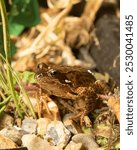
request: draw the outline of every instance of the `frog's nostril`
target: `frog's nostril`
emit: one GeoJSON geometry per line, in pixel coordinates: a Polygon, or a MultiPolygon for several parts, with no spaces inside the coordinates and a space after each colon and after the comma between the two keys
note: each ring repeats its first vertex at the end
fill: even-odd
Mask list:
{"type": "Polygon", "coordinates": [[[38,74],[36,76],[37,80],[38,79],[44,76],[44,74],[42,73],[38,74]]]}
{"type": "Polygon", "coordinates": [[[41,63],[37,65],[37,69],[39,69],[48,68],[48,67],[45,63],[41,63]]]}

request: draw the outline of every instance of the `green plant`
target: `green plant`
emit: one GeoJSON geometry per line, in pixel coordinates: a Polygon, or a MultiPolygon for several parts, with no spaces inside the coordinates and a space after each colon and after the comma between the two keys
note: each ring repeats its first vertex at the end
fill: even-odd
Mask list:
{"type": "Polygon", "coordinates": [[[3,44],[5,55],[5,59],[0,53],[0,95],[2,99],[2,100],[0,103],[0,112],[4,112],[2,111],[6,108],[6,104],[11,100],[13,100],[17,111],[20,117],[23,118],[23,105],[20,104],[19,98],[17,92],[15,91],[14,84],[14,78],[18,85],[19,85],[22,92],[24,96],[28,102],[29,105],[28,105],[31,111],[33,117],[36,117],[31,103],[23,87],[19,78],[15,72],[11,67],[10,64],[11,64],[10,41],[10,37],[9,33],[8,22],[6,10],[4,1],[2,0],[0,0],[0,9],[2,25],[3,39],[3,44]],[[20,106],[22,106],[22,110],[21,108],[20,106]]]}
{"type": "Polygon", "coordinates": [[[38,24],[40,22],[39,9],[38,3],[37,0],[14,0],[10,6],[10,9],[8,19],[10,26],[9,28],[11,36],[12,35],[18,35],[23,31],[25,27],[31,27],[38,24]]]}

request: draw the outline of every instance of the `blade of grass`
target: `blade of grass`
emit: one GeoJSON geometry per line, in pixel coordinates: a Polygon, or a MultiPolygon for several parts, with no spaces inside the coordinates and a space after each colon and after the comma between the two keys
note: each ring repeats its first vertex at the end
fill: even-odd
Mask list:
{"type": "MultiPolygon", "coordinates": [[[[4,99],[4,101],[0,102],[0,108],[7,104],[10,100],[11,97],[9,95],[9,97],[4,99]]],[[[1,94],[1,93],[0,92],[0,94],[1,94]]]]}
{"type": "MultiPolygon", "coordinates": [[[[2,23],[3,34],[4,48],[6,59],[6,64],[10,64],[11,63],[10,48],[10,38],[8,24],[7,16],[6,11],[5,4],[3,0],[0,0],[0,8],[2,23]]],[[[20,117],[23,118],[23,117],[22,113],[18,104],[18,99],[17,99],[15,91],[13,85],[12,73],[11,72],[8,68],[9,67],[6,67],[7,71],[7,80],[11,94],[13,98],[16,109],[20,117]]]]}
{"type": "MultiPolygon", "coordinates": [[[[23,85],[20,78],[19,77],[17,73],[13,70],[11,66],[7,63],[7,67],[8,69],[12,74],[12,75],[18,84],[23,95],[26,100],[31,113],[34,118],[36,118],[36,115],[34,109],[28,96],[26,92],[23,87],[23,85]]],[[[4,57],[0,54],[1,59],[4,61],[6,61],[4,57]]],[[[25,109],[25,107],[24,109],[22,104],[21,108],[22,107],[24,111],[25,109]]],[[[18,107],[20,104],[21,103],[18,103],[18,107]]]]}
{"type": "Polygon", "coordinates": [[[8,23],[6,10],[5,5],[3,0],[0,0],[0,7],[2,22],[3,36],[4,47],[6,59],[9,63],[11,62],[10,49],[10,39],[9,32],[8,23]]]}
{"type": "Polygon", "coordinates": [[[1,109],[0,107],[0,116],[5,109],[6,107],[4,104],[4,107],[3,105],[1,109]]]}
{"type": "MultiPolygon", "coordinates": [[[[5,57],[5,60],[1,54],[2,59],[6,61],[7,78],[8,86],[9,84],[9,89],[13,98],[16,109],[20,117],[23,118],[22,112],[21,112],[18,101],[15,91],[13,84],[13,71],[10,65],[11,60],[10,51],[10,40],[8,24],[6,10],[5,5],[3,0],[0,0],[0,8],[2,21],[3,35],[4,47],[6,59],[5,57]]],[[[33,107],[23,87],[21,84],[21,82],[17,75],[14,72],[14,77],[16,77],[16,81],[17,81],[21,89],[23,94],[27,101],[29,105],[28,105],[34,118],[36,118],[35,111],[34,113],[33,107]]]]}
{"type": "MultiPolygon", "coordinates": [[[[15,79],[16,79],[17,82],[20,88],[23,95],[27,102],[29,108],[33,117],[36,118],[35,112],[30,100],[24,88],[23,89],[23,85],[20,83],[22,83],[19,77],[15,71],[12,71],[13,74],[15,79]]],[[[12,70],[12,69],[9,65],[9,69],[12,70]]]]}

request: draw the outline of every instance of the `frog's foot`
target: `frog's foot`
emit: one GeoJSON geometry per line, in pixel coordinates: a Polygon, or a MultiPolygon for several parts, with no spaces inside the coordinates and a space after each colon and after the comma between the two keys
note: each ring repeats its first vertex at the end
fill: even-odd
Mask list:
{"type": "Polygon", "coordinates": [[[84,110],[85,108],[85,106],[75,106],[75,109],[81,111],[79,110],[84,110]]]}
{"type": "Polygon", "coordinates": [[[87,114],[86,110],[84,111],[83,111],[80,117],[80,124],[81,126],[85,125],[87,127],[91,127],[92,125],[92,123],[90,119],[86,114],[87,114]]]}
{"type": "Polygon", "coordinates": [[[78,118],[80,118],[80,125],[83,126],[85,125],[87,127],[91,127],[91,123],[92,124],[89,118],[86,114],[87,114],[87,111],[85,110],[81,112],[76,114],[76,115],[69,118],[70,119],[74,120],[78,118]]]}

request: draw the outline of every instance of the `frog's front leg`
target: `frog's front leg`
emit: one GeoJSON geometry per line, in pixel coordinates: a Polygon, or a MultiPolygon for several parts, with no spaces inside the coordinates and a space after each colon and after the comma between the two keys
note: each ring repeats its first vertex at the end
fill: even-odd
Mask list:
{"type": "Polygon", "coordinates": [[[51,115],[51,113],[48,106],[48,102],[51,102],[52,100],[50,97],[45,94],[44,96],[40,96],[40,111],[42,115],[42,112],[46,111],[48,114],[49,115],[51,115]]]}
{"type": "Polygon", "coordinates": [[[75,114],[79,112],[75,109],[74,108],[74,107],[70,105],[67,101],[60,98],[57,98],[60,104],[61,104],[67,109],[71,112],[75,114]]]}

